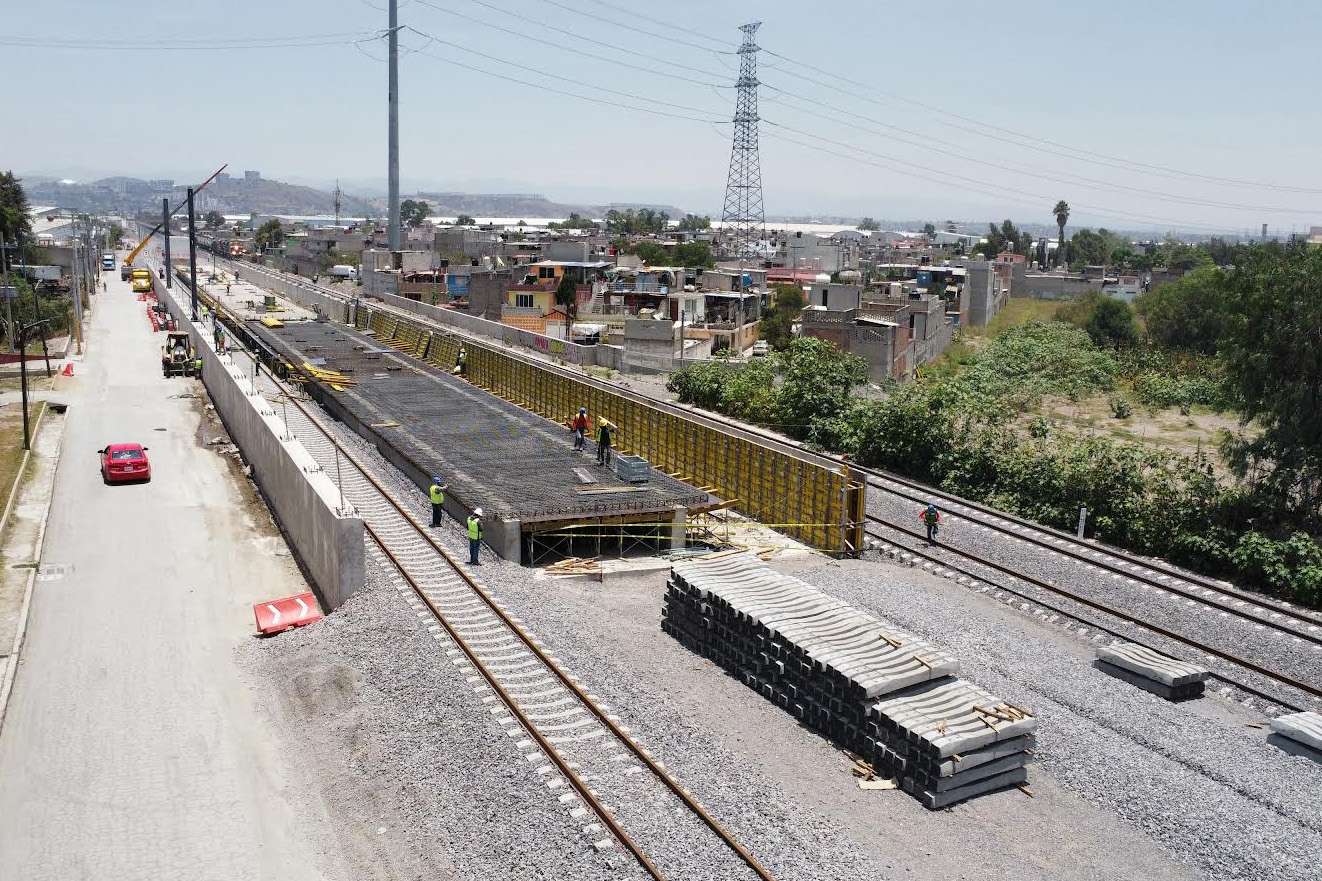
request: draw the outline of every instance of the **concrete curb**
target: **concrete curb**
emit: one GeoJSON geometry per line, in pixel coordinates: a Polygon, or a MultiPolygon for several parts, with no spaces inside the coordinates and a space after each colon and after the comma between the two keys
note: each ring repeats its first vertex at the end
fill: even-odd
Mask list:
{"type": "MultiPolygon", "coordinates": [[[[29,448],[25,453],[10,491],[3,515],[0,519],[0,539],[2,539],[4,530],[7,526],[19,489],[22,484],[23,476],[31,457],[31,452],[29,448]]],[[[48,404],[42,407],[32,432],[32,437],[35,438],[38,434],[45,415],[49,408],[48,404]]]]}
{"type": "MultiPolygon", "coordinates": [[[[0,738],[3,734],[8,704],[16,677],[30,614],[31,601],[42,552],[48,519],[55,496],[54,482],[57,474],[52,473],[52,490],[40,522],[35,545],[34,565],[29,572],[13,644],[6,660],[5,674],[0,686],[0,738]]],[[[63,434],[63,424],[53,457],[54,461],[53,467],[57,472],[62,454],[63,434]]],[[[16,490],[31,454],[29,450],[26,456],[15,487],[16,490]]],[[[11,508],[7,506],[3,523],[8,520],[11,508]]],[[[15,493],[11,492],[10,507],[15,499],[15,493]]],[[[37,437],[37,431],[33,431],[33,437],[37,437]]]]}

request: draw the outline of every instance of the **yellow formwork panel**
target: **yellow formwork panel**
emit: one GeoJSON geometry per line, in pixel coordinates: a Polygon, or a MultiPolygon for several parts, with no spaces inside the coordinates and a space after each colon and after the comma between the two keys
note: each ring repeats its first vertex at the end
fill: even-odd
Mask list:
{"type": "MultiPolygon", "coordinates": [[[[862,486],[841,472],[720,431],[685,417],[633,400],[565,374],[482,345],[469,343],[467,377],[472,383],[559,424],[567,425],[579,407],[587,407],[594,426],[604,417],[617,427],[616,447],[647,459],[659,470],[676,475],[694,485],[711,487],[722,498],[738,500],[734,507],[746,515],[779,528],[813,547],[834,553],[857,551],[862,545],[862,486]]],[[[378,335],[448,371],[457,360],[458,340],[403,318],[372,312],[362,323],[377,331],[378,335]]]]}

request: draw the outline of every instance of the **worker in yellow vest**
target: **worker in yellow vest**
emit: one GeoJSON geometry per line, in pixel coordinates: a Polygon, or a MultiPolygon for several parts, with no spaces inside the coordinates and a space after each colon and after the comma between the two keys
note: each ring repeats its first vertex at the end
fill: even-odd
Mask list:
{"type": "Polygon", "coordinates": [[[436,528],[442,524],[443,514],[443,506],[445,499],[445,492],[449,485],[444,485],[439,477],[434,477],[432,484],[429,488],[429,494],[432,510],[431,527],[436,528]]]}
{"type": "Polygon", "coordinates": [[[476,566],[480,565],[478,557],[483,533],[482,528],[482,520],[483,514],[482,507],[477,507],[467,519],[467,528],[470,551],[470,565],[476,566]]]}

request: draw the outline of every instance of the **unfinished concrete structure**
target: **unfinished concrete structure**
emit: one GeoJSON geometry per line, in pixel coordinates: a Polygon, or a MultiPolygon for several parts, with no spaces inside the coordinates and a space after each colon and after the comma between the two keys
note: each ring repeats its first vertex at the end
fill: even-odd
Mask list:
{"type": "Polygon", "coordinates": [[[586,554],[642,542],[657,547],[683,545],[687,510],[712,504],[712,497],[657,471],[644,483],[622,479],[613,468],[599,467],[591,451],[573,452],[569,429],[540,418],[451,374],[459,344],[451,337],[419,337],[413,327],[409,348],[417,357],[409,358],[366,333],[325,322],[292,323],[278,329],[248,321],[246,330],[273,357],[312,376],[331,370],[343,377],[341,381],[321,379],[307,383],[312,395],[333,416],[353,428],[424,491],[435,475],[450,484],[446,508],[458,520],[479,506],[485,513],[484,541],[501,557],[533,563],[556,553],[586,554]]]}

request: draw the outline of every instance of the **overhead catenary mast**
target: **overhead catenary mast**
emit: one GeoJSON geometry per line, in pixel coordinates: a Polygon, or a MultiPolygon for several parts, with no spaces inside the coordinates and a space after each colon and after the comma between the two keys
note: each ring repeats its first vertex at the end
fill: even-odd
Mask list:
{"type": "Polygon", "coordinates": [[[388,247],[391,252],[398,252],[401,248],[401,224],[399,190],[398,96],[398,0],[389,0],[388,65],[388,206],[387,235],[388,247]]]}
{"type": "Polygon", "coordinates": [[[761,181],[758,135],[757,74],[757,46],[754,37],[762,22],[753,22],[740,27],[745,37],[738,52],[741,58],[734,123],[733,140],[722,220],[722,230],[727,254],[741,258],[754,255],[765,236],[765,222],[761,181]]]}

